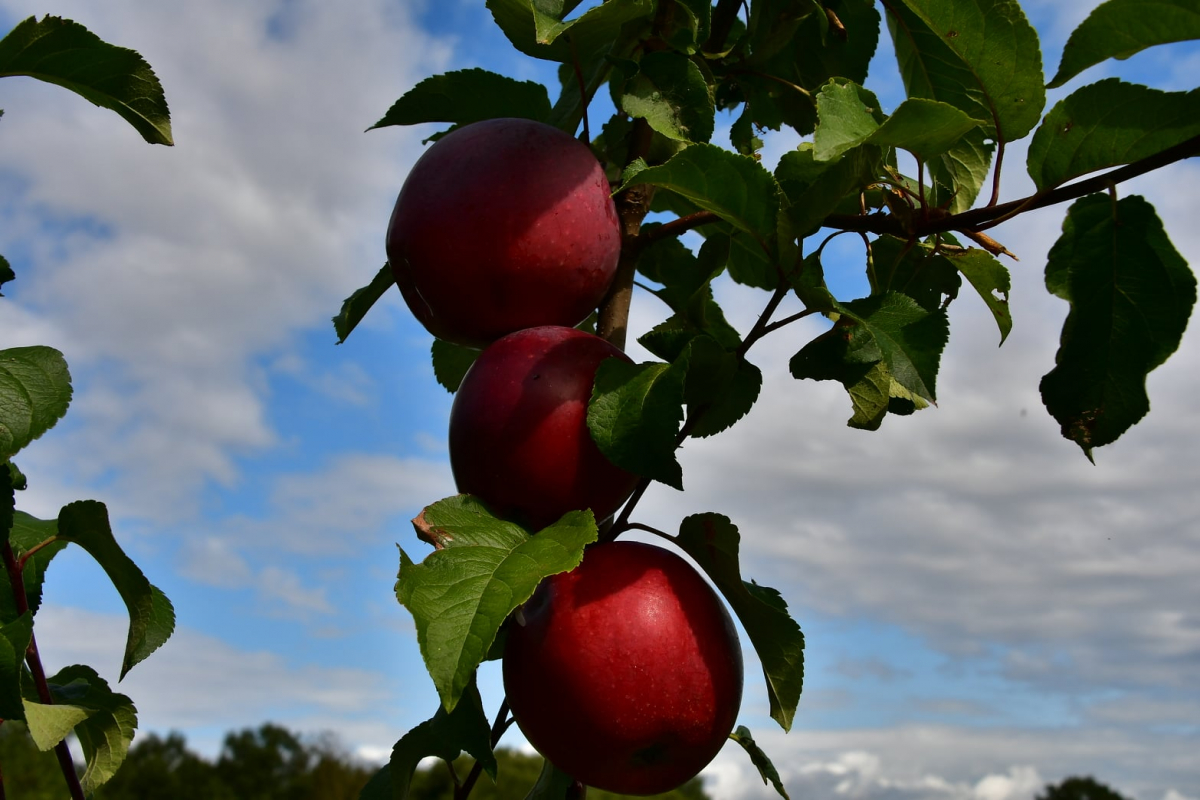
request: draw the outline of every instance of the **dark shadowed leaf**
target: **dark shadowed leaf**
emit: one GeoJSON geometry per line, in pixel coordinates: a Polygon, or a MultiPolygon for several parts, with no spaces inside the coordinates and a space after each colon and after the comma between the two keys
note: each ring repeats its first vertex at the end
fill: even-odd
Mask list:
{"type": "Polygon", "coordinates": [[[1059,87],[1084,70],[1109,58],[1125,59],[1151,46],[1200,38],[1200,7],[1192,0],[1109,0],[1096,7],[1069,37],[1057,72],[1047,87],[1059,87]]]}
{"type": "Polygon", "coordinates": [[[120,674],[121,679],[136,665],[165,643],[173,632],[175,620],[173,607],[161,590],[151,584],[137,566],[123,551],[113,535],[105,506],[97,501],[78,501],[63,507],[58,518],[58,536],[60,540],[77,544],[90,554],[104,570],[127,606],[130,622],[125,652],[120,674]]]}
{"type": "Polygon", "coordinates": [[[72,395],[71,379],[65,359],[59,351],[44,345],[0,350],[0,462],[6,461],[57,423],[67,411],[72,395]]]}
{"type": "Polygon", "coordinates": [[[0,76],[28,76],[69,89],[98,106],[111,109],[132,125],[147,142],[168,145],[173,145],[168,108],[163,90],[153,70],[136,51],[106,43],[78,23],[58,17],[46,16],[41,20],[31,17],[20,23],[0,41],[0,76]]]}
{"type": "Polygon", "coordinates": [[[943,257],[965,277],[982,298],[995,319],[1000,332],[1000,344],[1004,342],[1011,330],[1012,324],[1011,313],[1008,300],[1011,287],[1011,279],[1008,271],[995,256],[981,249],[973,248],[960,251],[942,251],[943,257]]]}
{"type": "Polygon", "coordinates": [[[742,579],[739,560],[740,536],[736,527],[724,516],[709,513],[689,516],[682,521],[676,542],[705,571],[731,606],[754,646],[764,670],[771,715],[785,731],[790,729],[803,686],[804,668],[804,638],[799,626],[788,613],[786,604],[777,591],[742,579]]]}
{"type": "Polygon", "coordinates": [[[470,367],[478,357],[481,351],[435,338],[431,346],[432,365],[435,377],[439,384],[451,392],[456,392],[470,367]]]}
{"type": "Polygon", "coordinates": [[[953,215],[970,209],[989,175],[995,144],[980,127],[970,131],[948,150],[930,160],[926,165],[932,183],[931,204],[953,215]]]}
{"type": "MultiPolygon", "coordinates": [[[[6,258],[0,255],[0,287],[16,278],[15,274],[6,258]]],[[[4,296],[1,292],[0,297],[4,296]]]]}
{"type": "Polygon", "coordinates": [[[1200,89],[1189,92],[1164,92],[1112,78],[1083,87],[1055,105],[1031,140],[1027,159],[1028,171],[1040,191],[1048,189],[1085,174],[1109,167],[1130,163],[1162,151],[1200,135],[1200,89]]]}
{"type": "Polygon", "coordinates": [[[454,71],[426,78],[400,97],[371,129],[395,125],[410,125],[432,122],[444,122],[462,125],[493,118],[511,117],[545,121],[550,116],[551,104],[546,88],[535,81],[521,81],[479,68],[454,71]]]}
{"type": "Polygon", "coordinates": [[[649,17],[655,9],[652,0],[613,0],[594,7],[572,20],[560,21],[538,9],[528,0],[487,0],[486,6],[491,12],[494,20],[517,50],[529,56],[570,64],[576,56],[582,63],[589,63],[592,55],[608,46],[626,23],[641,17],[649,17]]]}
{"type": "Polygon", "coordinates": [[[866,145],[852,149],[841,158],[831,161],[816,161],[812,143],[802,143],[798,149],[787,153],[782,157],[776,170],[776,177],[787,200],[786,215],[797,232],[803,235],[814,233],[847,196],[855,196],[878,177],[882,169],[883,153],[878,147],[866,145]]]}
{"type": "Polygon", "coordinates": [[[1063,328],[1055,368],[1041,380],[1043,402],[1060,425],[1064,437],[1077,443],[1090,460],[1093,448],[1113,442],[1149,411],[1145,382],[1147,374],[1162,363],[1176,350],[1196,300],[1196,279],[1169,240],[1152,206],[1139,196],[1128,196],[1115,203],[1106,193],[1087,196],[1070,206],[1061,236],[1049,253],[1045,284],[1052,293],[1072,304],[1063,328]]]}
{"type": "Polygon", "coordinates": [[[396,281],[389,264],[385,263],[368,285],[357,290],[344,301],[339,314],[332,319],[339,344],[343,343],[352,331],[371,308],[396,281]]]}
{"type": "Polygon", "coordinates": [[[682,470],[675,457],[676,439],[683,418],[684,374],[669,364],[651,362],[633,365],[616,358],[604,361],[597,371],[586,422],[593,438],[603,454],[617,466],[682,490],[682,470]]]}
{"type": "Polygon", "coordinates": [[[440,705],[433,717],[410,730],[394,745],[389,763],[376,773],[360,793],[359,800],[407,800],[413,776],[423,758],[434,757],[452,761],[465,751],[483,764],[486,771],[494,780],[497,768],[496,759],[490,744],[490,727],[473,676],[455,709],[448,713],[440,705]]]}
{"type": "Polygon", "coordinates": [[[413,615],[420,650],[444,708],[453,712],[473,678],[475,669],[485,658],[499,628],[511,612],[527,600],[543,577],[575,568],[581,560],[584,546],[597,538],[597,527],[590,511],[572,512],[534,536],[519,526],[494,517],[482,503],[464,494],[428,506],[414,522],[425,541],[436,541],[440,548],[416,565],[401,548],[396,597],[413,615]]]}
{"type": "Polygon", "coordinates": [[[746,751],[763,780],[764,784],[770,783],[785,800],[790,800],[777,771],[770,759],[753,738],[749,729],[744,726],[739,726],[729,737],[738,743],[746,751]]]}
{"type": "Polygon", "coordinates": [[[0,719],[24,720],[25,713],[21,687],[26,651],[32,638],[33,626],[33,615],[28,611],[9,622],[0,625],[0,719]]]}

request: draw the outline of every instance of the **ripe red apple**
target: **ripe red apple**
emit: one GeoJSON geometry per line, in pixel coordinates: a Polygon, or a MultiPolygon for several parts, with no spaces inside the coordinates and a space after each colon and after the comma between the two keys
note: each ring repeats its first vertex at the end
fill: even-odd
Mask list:
{"type": "Polygon", "coordinates": [[[449,449],[452,470],[459,490],[479,497],[501,515],[518,518],[537,531],[572,510],[592,509],[598,521],[613,513],[631,495],[639,477],[612,464],[599,450],[586,427],[587,410],[598,365],[610,356],[630,361],[622,351],[601,338],[576,329],[558,326],[544,326],[513,332],[490,345],[479,356],[462,381],[450,412],[449,449]]]}
{"type": "Polygon", "coordinates": [[[597,307],[614,276],[620,249],[619,223],[603,169],[587,146],[553,126],[525,119],[502,118],[473,123],[456,130],[434,143],[412,168],[400,192],[388,228],[386,248],[392,270],[414,315],[436,336],[478,348],[512,331],[543,325],[575,326],[597,307]]]}
{"type": "Polygon", "coordinates": [[[616,793],[651,794],[670,791],[693,777],[715,757],[733,728],[740,705],[743,681],[743,664],[737,634],[725,606],[703,578],[684,559],[663,548],[636,542],[618,541],[589,547],[579,568],[546,578],[509,625],[503,661],[504,684],[512,713],[529,742],[554,765],[583,783],[616,793]]]}

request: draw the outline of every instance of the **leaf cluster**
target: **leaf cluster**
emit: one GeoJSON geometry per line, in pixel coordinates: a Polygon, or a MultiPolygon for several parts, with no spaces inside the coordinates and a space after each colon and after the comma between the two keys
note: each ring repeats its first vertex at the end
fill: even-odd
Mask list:
{"type": "MultiPolygon", "coordinates": [[[[686,483],[676,450],[690,438],[720,434],[751,412],[762,387],[762,370],[748,358],[758,340],[784,329],[796,339],[787,368],[796,379],[838,381],[848,392],[852,427],[875,431],[889,415],[906,416],[936,404],[940,362],[951,333],[948,307],[969,286],[974,310],[993,319],[1002,345],[1019,316],[1010,307],[1009,249],[986,232],[1019,213],[1074,200],[1045,268],[1047,289],[1071,305],[1056,360],[1040,386],[1047,410],[1087,456],[1125,432],[1147,412],[1146,376],[1176,350],[1196,299],[1195,278],[1168,238],[1149,201],[1116,195],[1116,183],[1200,152],[1200,90],[1169,91],[1108,79],[1084,85],[1047,109],[1047,92],[1102,61],[1171,42],[1200,38],[1200,17],[1184,3],[1106,0],[1073,32],[1057,72],[1048,84],[1037,33],[1017,0],[716,0],[608,0],[573,15],[579,3],[559,0],[488,0],[495,22],[516,51],[558,65],[558,86],[543,86],[472,68],[430,77],[402,95],[374,127],[437,122],[452,128],[494,116],[536,119],[582,136],[607,170],[624,230],[621,274],[598,314],[597,333],[623,344],[629,314],[616,299],[636,288],[662,319],[636,338],[654,359],[641,363],[605,362],[598,371],[587,417],[591,437],[609,460],[644,479],[624,510],[601,530],[589,519],[567,518],[541,532],[524,531],[465,496],[433,503],[418,520],[418,533],[437,548],[418,565],[402,550],[397,597],[415,616],[423,656],[442,702],[435,716],[399,741],[386,774],[392,797],[407,797],[418,760],[470,752],[477,760],[472,773],[496,768],[491,749],[510,722],[503,711],[489,726],[471,679],[480,661],[496,654],[505,624],[540,579],[578,563],[588,543],[647,528],[630,518],[641,496],[654,481],[681,491],[686,483]],[[843,233],[861,237],[866,294],[850,295],[826,277],[825,244],[843,233]],[[889,111],[869,87],[868,69],[882,36],[889,36],[906,98],[889,111]],[[763,292],[762,313],[747,331],[730,325],[714,289],[727,280],[763,292]],[[1035,195],[1000,204],[1005,153],[1026,138],[1035,195]],[[786,129],[802,139],[769,170],[761,157],[767,136],[786,129]],[[596,127],[587,115],[605,93],[615,112],[596,127]],[[779,317],[784,299],[803,310],[779,317]],[[699,245],[684,246],[684,233],[698,234],[699,245]]],[[[689,555],[726,597],[763,665],[772,715],[785,730],[791,726],[803,683],[803,636],[778,593],[741,577],[737,526],[717,513],[684,518],[676,535],[652,530],[689,555]]],[[[369,286],[350,296],[333,322],[340,342],[392,283],[386,264],[369,286]]],[[[437,340],[430,351],[437,380],[453,393],[478,353],[437,340]]],[[[768,782],[787,795],[748,730],[734,733],[768,782]]],[[[529,797],[563,797],[562,777],[549,768],[529,797]]]]}

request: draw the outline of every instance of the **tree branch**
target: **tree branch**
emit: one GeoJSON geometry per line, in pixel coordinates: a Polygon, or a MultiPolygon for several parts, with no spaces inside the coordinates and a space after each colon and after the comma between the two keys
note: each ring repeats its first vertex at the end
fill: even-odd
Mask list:
{"type": "MultiPolygon", "coordinates": [[[[0,549],[11,584],[18,615],[26,613],[29,609],[26,596],[22,570],[18,563],[10,543],[6,539],[0,549]]],[[[53,699],[36,644],[36,638],[31,634],[30,644],[27,649],[25,659],[33,676],[39,699],[44,705],[53,705],[53,699]]],[[[55,752],[72,800],[85,800],[69,747],[64,739],[55,746],[55,752]]]]}
{"type": "Polygon", "coordinates": [[[1120,183],[1190,157],[1200,156],[1200,135],[1159,153],[1088,179],[1005,203],[969,210],[958,214],[925,219],[915,218],[908,227],[897,217],[887,214],[854,215],[836,214],[825,217],[824,226],[842,230],[894,235],[902,238],[919,237],[950,231],[977,232],[993,227],[1020,213],[1069,201],[1105,189],[1110,185],[1120,183]]]}

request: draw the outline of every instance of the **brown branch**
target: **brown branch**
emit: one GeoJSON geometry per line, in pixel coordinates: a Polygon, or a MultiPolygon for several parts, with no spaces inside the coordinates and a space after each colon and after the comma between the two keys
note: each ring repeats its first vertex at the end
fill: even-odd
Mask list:
{"type": "Polygon", "coordinates": [[[640,241],[643,247],[667,238],[676,237],[703,225],[722,221],[720,216],[710,211],[698,211],[670,221],[642,235],[640,241]]]}
{"type": "MultiPolygon", "coordinates": [[[[25,589],[22,570],[18,563],[11,545],[6,539],[0,549],[11,584],[18,615],[22,615],[29,610],[25,589]]],[[[53,699],[36,644],[36,638],[31,634],[30,644],[27,649],[25,659],[33,676],[39,699],[44,705],[53,705],[53,699]]],[[[64,739],[55,746],[55,752],[72,800],[86,800],[78,777],[68,744],[64,739]]]]}
{"type": "Polygon", "coordinates": [[[913,220],[911,225],[906,226],[895,216],[882,213],[863,215],[834,214],[825,218],[823,225],[841,230],[894,235],[902,238],[919,237],[950,231],[982,231],[999,224],[1016,214],[1073,200],[1092,193],[1105,190],[1109,185],[1123,182],[1190,157],[1200,156],[1200,135],[1156,154],[1097,176],[1002,204],[974,209],[953,215],[913,220]]]}

